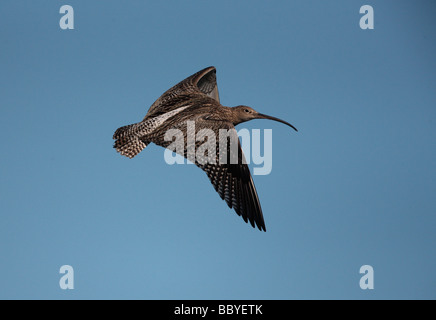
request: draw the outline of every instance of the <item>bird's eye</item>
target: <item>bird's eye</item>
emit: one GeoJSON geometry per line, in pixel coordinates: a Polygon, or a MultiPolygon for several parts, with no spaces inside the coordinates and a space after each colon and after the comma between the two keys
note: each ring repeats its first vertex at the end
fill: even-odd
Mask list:
{"type": "Polygon", "coordinates": [[[249,109],[245,109],[244,110],[246,113],[250,113],[250,110],[249,109]]]}

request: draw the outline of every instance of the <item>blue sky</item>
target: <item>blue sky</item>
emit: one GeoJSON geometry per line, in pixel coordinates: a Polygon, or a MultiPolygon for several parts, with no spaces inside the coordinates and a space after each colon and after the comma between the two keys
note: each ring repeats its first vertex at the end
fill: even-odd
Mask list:
{"type": "Polygon", "coordinates": [[[123,1],[6,1],[0,1],[0,98],[2,147],[0,163],[0,299],[436,299],[436,120],[436,4],[431,1],[123,1]],[[210,64],[216,66],[221,102],[228,107],[244,103],[264,113],[285,119],[299,128],[298,134],[278,122],[255,120],[237,128],[273,129],[273,167],[270,175],[254,176],[267,227],[266,234],[244,223],[217,195],[204,173],[192,165],[166,165],[163,149],[152,144],[133,160],[122,157],[113,150],[112,134],[119,126],[140,121],[156,98],[175,83],[210,64]],[[59,29],[59,8],[66,3],[74,7],[74,30],[59,29]],[[366,3],[374,7],[375,30],[361,30],[359,8],[366,3]],[[59,267],[70,264],[75,272],[74,290],[61,290],[59,267]],[[361,265],[374,267],[374,290],[362,290],[359,286],[361,265]]]}

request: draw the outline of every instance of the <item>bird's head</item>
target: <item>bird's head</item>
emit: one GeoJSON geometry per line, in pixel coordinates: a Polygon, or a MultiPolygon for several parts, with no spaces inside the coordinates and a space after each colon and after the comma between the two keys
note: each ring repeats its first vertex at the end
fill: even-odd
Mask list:
{"type": "Polygon", "coordinates": [[[234,125],[236,125],[250,120],[257,119],[267,119],[276,121],[287,125],[294,129],[296,131],[298,131],[294,126],[287,122],[278,118],[277,118],[259,113],[252,108],[247,106],[241,105],[233,108],[232,107],[233,111],[235,120],[234,121],[234,125]]]}

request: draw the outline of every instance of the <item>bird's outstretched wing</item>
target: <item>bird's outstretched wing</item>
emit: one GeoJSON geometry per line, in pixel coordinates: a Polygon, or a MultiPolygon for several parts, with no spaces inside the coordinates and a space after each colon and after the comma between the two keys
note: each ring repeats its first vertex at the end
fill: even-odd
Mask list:
{"type": "Polygon", "coordinates": [[[172,128],[179,129],[184,135],[183,147],[177,148],[173,141],[167,141],[163,138],[164,132],[154,137],[153,142],[178,153],[195,163],[198,167],[205,171],[215,189],[223,200],[225,200],[229,207],[234,209],[238,215],[242,216],[245,222],[249,222],[253,227],[257,226],[261,230],[266,231],[265,224],[260,203],[254,183],[244,156],[236,130],[232,123],[223,121],[219,123],[219,127],[213,125],[207,117],[198,115],[190,119],[192,127],[195,123],[195,154],[189,154],[188,137],[188,126],[186,121],[179,122],[172,128]],[[210,135],[213,134],[215,138],[211,140],[210,135]],[[212,143],[209,149],[206,143],[212,143]]]}
{"type": "Polygon", "coordinates": [[[230,208],[234,208],[235,212],[243,218],[245,222],[251,221],[250,223],[253,227],[257,226],[260,230],[266,231],[265,224],[260,203],[258,197],[256,189],[247,164],[207,164],[198,166],[206,172],[215,189],[223,200],[225,200],[230,208]]]}
{"type": "Polygon", "coordinates": [[[164,93],[153,103],[144,119],[145,120],[173,110],[179,107],[190,100],[194,98],[202,97],[206,96],[215,99],[218,103],[220,102],[216,78],[216,71],[215,67],[211,66],[200,71],[190,76],[169,89],[164,93]]]}

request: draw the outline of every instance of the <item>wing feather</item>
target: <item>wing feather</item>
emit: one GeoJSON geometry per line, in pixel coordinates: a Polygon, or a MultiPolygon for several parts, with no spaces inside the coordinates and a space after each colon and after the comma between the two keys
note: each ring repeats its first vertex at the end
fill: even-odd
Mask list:
{"type": "Polygon", "coordinates": [[[145,120],[170,111],[175,109],[193,99],[201,97],[206,97],[213,98],[216,102],[220,103],[216,78],[216,68],[212,66],[204,69],[188,77],[169,89],[164,93],[153,103],[144,119],[145,120]]]}
{"type": "MultiPolygon", "coordinates": [[[[206,117],[195,117],[195,129],[196,133],[203,128],[212,129],[216,136],[219,137],[219,129],[227,129],[229,133],[227,140],[227,161],[220,160],[220,150],[218,142],[223,140],[216,138],[217,143],[216,147],[216,159],[212,162],[200,163],[195,160],[195,164],[205,172],[217,193],[226,202],[229,207],[234,209],[236,213],[242,217],[245,222],[249,222],[253,227],[257,226],[261,230],[266,230],[262,211],[255,186],[247,164],[234,126],[228,122],[221,122],[216,129],[206,117]],[[230,163],[231,155],[231,148],[230,144],[236,134],[237,147],[238,154],[237,158],[238,160],[237,164],[230,163]]],[[[164,147],[169,147],[169,143],[162,141],[162,139],[152,141],[164,147]]],[[[186,132],[186,125],[184,126],[179,123],[177,128],[184,132],[186,144],[187,139],[186,132]]],[[[184,150],[182,155],[187,159],[187,145],[185,144],[184,150]]],[[[196,149],[205,142],[201,139],[196,144],[196,149]]]]}

